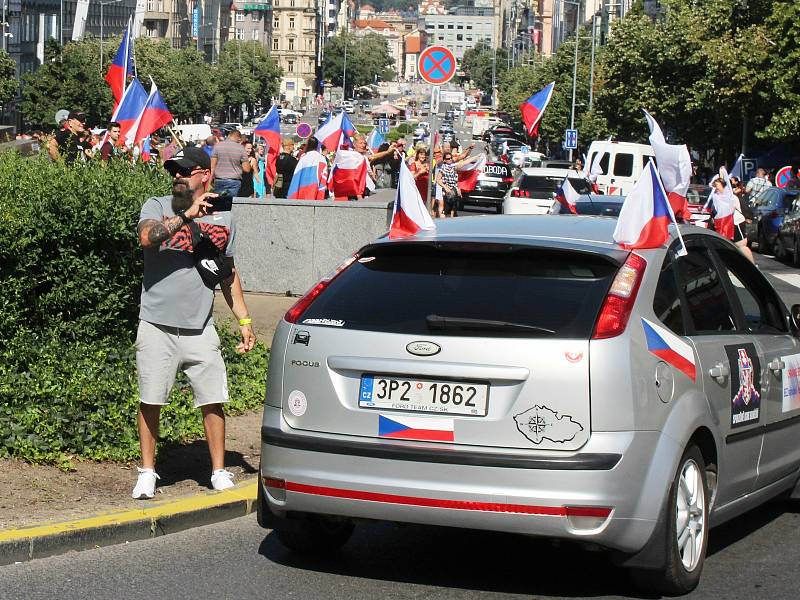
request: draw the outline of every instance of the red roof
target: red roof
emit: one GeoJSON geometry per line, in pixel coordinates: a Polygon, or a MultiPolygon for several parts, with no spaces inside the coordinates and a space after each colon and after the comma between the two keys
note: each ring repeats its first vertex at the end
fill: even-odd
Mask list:
{"type": "Polygon", "coordinates": [[[354,26],[357,28],[361,28],[384,29],[393,29],[391,25],[384,21],[379,19],[360,19],[354,21],[354,26]]]}
{"type": "Polygon", "coordinates": [[[421,50],[421,37],[417,35],[413,36],[407,36],[405,39],[405,54],[418,54],[421,50]]]}

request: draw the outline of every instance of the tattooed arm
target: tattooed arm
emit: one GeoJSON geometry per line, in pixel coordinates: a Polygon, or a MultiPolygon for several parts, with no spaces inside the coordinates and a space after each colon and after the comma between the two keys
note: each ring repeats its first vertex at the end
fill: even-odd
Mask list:
{"type": "Polygon", "coordinates": [[[174,216],[163,221],[159,221],[154,219],[148,219],[139,223],[138,228],[139,239],[142,247],[157,247],[162,243],[173,236],[183,225],[183,221],[180,216],[174,216]]]}

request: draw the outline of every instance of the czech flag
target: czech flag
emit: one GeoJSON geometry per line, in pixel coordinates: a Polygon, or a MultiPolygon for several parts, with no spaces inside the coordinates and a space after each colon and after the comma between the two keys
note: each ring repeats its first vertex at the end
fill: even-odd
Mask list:
{"type": "Polygon", "coordinates": [[[346,199],[353,196],[363,196],[367,183],[367,158],[356,151],[348,150],[337,150],[334,159],[328,182],[328,188],[333,192],[335,199],[346,199]]]}
{"type": "Polygon", "coordinates": [[[410,236],[414,235],[421,230],[435,230],[436,226],[431,216],[427,210],[412,175],[405,162],[401,159],[400,164],[399,182],[394,205],[389,237],[391,239],[410,236]]]}
{"type": "Polygon", "coordinates": [[[327,192],[327,162],[323,155],[316,151],[311,151],[304,154],[299,160],[296,166],[287,195],[287,199],[304,200],[324,200],[327,192]]]}
{"type": "Polygon", "coordinates": [[[691,177],[691,158],[686,145],[673,145],[667,143],[659,125],[647,111],[643,110],[650,129],[649,140],[655,154],[658,167],[659,174],[674,214],[683,220],[688,219],[688,203],[686,197],[691,177]]]}
{"type": "Polygon", "coordinates": [[[565,177],[560,187],[555,193],[555,198],[560,204],[564,206],[573,214],[577,214],[576,205],[578,199],[580,195],[574,188],[569,181],[567,177],[565,177]]]}
{"type": "Polygon", "coordinates": [[[642,317],[642,324],[645,335],[648,350],[653,354],[682,372],[694,382],[696,378],[696,366],[694,353],[691,345],[665,328],[642,317]]]}
{"type": "Polygon", "coordinates": [[[554,90],[555,82],[551,82],[541,90],[533,95],[520,105],[522,116],[527,132],[530,137],[534,137],[538,135],[538,130],[539,124],[550,101],[554,90]]]}
{"type": "Polygon", "coordinates": [[[129,141],[135,143],[145,138],[149,138],[152,134],[162,127],[173,121],[174,119],[168,108],[155,83],[151,80],[151,90],[148,96],[144,107],[136,124],[132,129],[131,133],[128,137],[129,141]]]}
{"type": "Polygon", "coordinates": [[[148,94],[137,78],[134,78],[127,87],[119,104],[114,112],[111,120],[120,123],[121,129],[121,140],[127,140],[132,145],[135,134],[135,127],[143,111],[148,99],[148,94]]]}
{"type": "Polygon", "coordinates": [[[264,118],[253,131],[253,136],[261,136],[266,142],[268,149],[265,164],[265,176],[270,185],[274,184],[276,173],[276,163],[281,147],[280,116],[276,105],[273,105],[264,118]]]}
{"type": "Polygon", "coordinates": [[[149,163],[152,157],[151,139],[150,135],[142,140],[141,154],[141,158],[142,162],[149,163]]]}
{"type": "Polygon", "coordinates": [[[378,152],[380,147],[385,141],[385,137],[375,127],[369,134],[367,138],[367,145],[370,150],[374,153],[378,152]]]}
{"type": "Polygon", "coordinates": [[[111,88],[115,103],[115,111],[123,96],[129,79],[134,73],[134,46],[133,39],[131,35],[131,24],[129,19],[128,27],[123,35],[118,51],[113,60],[105,77],[105,80],[111,88]]]}
{"type": "Polygon", "coordinates": [[[470,192],[474,190],[479,176],[484,170],[486,163],[486,157],[484,153],[474,156],[471,162],[462,165],[457,169],[458,181],[458,187],[463,192],[470,192]]]}
{"type": "Polygon", "coordinates": [[[407,416],[389,416],[379,415],[378,433],[379,437],[431,441],[450,442],[454,441],[454,419],[407,416]]]}
{"type": "Polygon", "coordinates": [[[635,249],[656,248],[661,246],[669,239],[668,226],[675,220],[652,159],[651,159],[631,191],[624,200],[613,236],[614,241],[626,249],[635,249]]]}
{"type": "Polygon", "coordinates": [[[599,195],[599,188],[597,184],[597,179],[599,175],[604,174],[600,162],[602,153],[597,152],[594,156],[591,166],[589,164],[584,154],[584,167],[581,175],[590,185],[592,192],[599,195]]]}
{"type": "Polygon", "coordinates": [[[328,119],[322,126],[320,126],[314,135],[328,151],[333,152],[339,149],[341,145],[352,146],[351,139],[356,133],[356,130],[344,111],[328,119]]]}

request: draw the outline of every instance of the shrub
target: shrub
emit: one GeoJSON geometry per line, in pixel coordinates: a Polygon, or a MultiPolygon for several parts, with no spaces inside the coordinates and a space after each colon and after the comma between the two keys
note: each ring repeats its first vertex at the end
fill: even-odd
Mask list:
{"type": "MultiPolygon", "coordinates": [[[[0,153],[0,240],[0,334],[0,456],[63,463],[71,456],[93,459],[130,460],[139,455],[135,416],[138,408],[134,345],[142,274],[142,257],[135,231],[141,205],[148,196],[166,194],[171,184],[163,171],[144,166],[86,164],[69,168],[43,159],[25,159],[13,153],[0,153]]],[[[228,371],[231,402],[225,409],[230,415],[260,406],[263,396],[268,350],[261,344],[245,356],[234,353],[237,341],[227,326],[218,327],[228,371]]],[[[188,381],[179,376],[168,407],[162,413],[161,439],[171,444],[203,436],[200,412],[193,409],[188,381]]]]}

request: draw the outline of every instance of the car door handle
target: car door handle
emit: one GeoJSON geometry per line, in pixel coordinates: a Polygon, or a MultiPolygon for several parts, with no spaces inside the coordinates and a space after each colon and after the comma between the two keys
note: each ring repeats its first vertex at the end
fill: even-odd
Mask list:
{"type": "Polygon", "coordinates": [[[730,374],[728,367],[721,363],[719,363],[708,370],[709,375],[714,378],[720,383],[730,374]]]}
{"type": "Polygon", "coordinates": [[[768,364],[768,368],[774,372],[779,372],[785,368],[785,363],[779,359],[775,359],[768,364]]]}

